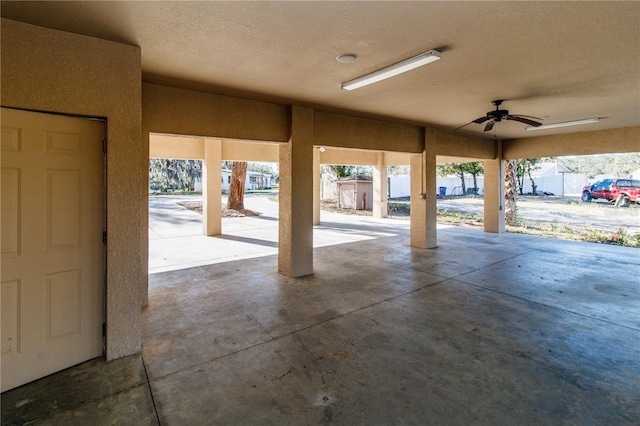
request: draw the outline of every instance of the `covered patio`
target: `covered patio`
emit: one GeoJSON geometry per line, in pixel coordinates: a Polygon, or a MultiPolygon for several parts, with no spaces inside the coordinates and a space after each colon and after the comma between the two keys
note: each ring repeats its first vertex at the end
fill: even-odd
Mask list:
{"type": "Polygon", "coordinates": [[[635,342],[640,341],[640,297],[635,276],[640,264],[635,248],[556,240],[505,233],[492,234],[461,227],[440,227],[438,250],[412,249],[407,221],[356,216],[341,220],[323,215],[323,225],[314,229],[315,236],[323,235],[326,244],[314,248],[315,274],[294,280],[277,273],[277,254],[150,275],[149,307],[142,314],[142,353],[108,363],[99,358],[2,394],[2,423],[126,424],[294,424],[489,423],[637,423],[640,370],[635,342]]]}

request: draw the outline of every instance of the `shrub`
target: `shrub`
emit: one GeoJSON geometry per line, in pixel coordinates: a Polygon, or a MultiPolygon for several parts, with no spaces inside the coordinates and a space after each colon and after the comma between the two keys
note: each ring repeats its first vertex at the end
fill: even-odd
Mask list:
{"type": "Polygon", "coordinates": [[[611,242],[615,244],[626,246],[630,245],[630,237],[628,233],[628,228],[624,227],[619,227],[617,231],[611,238],[611,242]]]}

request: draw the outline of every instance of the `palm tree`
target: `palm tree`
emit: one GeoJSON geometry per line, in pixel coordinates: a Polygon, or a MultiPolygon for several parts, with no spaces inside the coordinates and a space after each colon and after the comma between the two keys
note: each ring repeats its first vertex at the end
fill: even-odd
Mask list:
{"type": "Polygon", "coordinates": [[[506,162],[505,171],[505,221],[507,225],[516,226],[517,222],[517,207],[516,203],[517,189],[517,161],[514,160],[506,162]]]}

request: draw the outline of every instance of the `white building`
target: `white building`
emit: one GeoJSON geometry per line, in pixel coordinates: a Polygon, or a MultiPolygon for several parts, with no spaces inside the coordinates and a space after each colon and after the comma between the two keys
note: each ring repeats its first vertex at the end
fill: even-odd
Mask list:
{"type": "MultiPolygon", "coordinates": [[[[540,163],[536,169],[531,172],[532,177],[536,185],[537,191],[552,193],[556,195],[579,194],[582,192],[582,188],[588,184],[588,180],[586,174],[578,174],[572,172],[564,166],[560,164],[552,162],[553,163],[540,163]]],[[[532,193],[532,187],[530,179],[525,177],[523,183],[523,193],[532,193]]]]}
{"type": "MultiPolygon", "coordinates": [[[[272,176],[269,174],[251,171],[246,171],[245,190],[254,190],[271,189],[272,185],[272,176]]],[[[231,170],[227,169],[222,169],[221,176],[221,189],[228,192],[231,179],[231,170]]],[[[195,191],[202,191],[202,183],[200,179],[195,181],[194,187],[195,191]]]]}
{"type": "MultiPolygon", "coordinates": [[[[580,194],[582,189],[588,182],[586,174],[580,174],[574,173],[561,164],[552,162],[548,163],[540,163],[536,169],[530,173],[538,191],[550,193],[555,195],[580,194]]],[[[410,174],[405,175],[389,176],[388,181],[389,198],[410,197],[410,174]]],[[[444,177],[438,176],[436,182],[436,193],[442,195],[463,195],[460,177],[454,175],[444,177]]],[[[526,176],[523,181],[523,193],[527,194],[532,192],[531,180],[526,176]]],[[[480,174],[477,178],[478,195],[482,195],[484,191],[484,177],[480,174]]],[[[468,190],[474,187],[473,177],[465,173],[465,186],[468,190]]],[[[635,174],[640,175],[639,169],[635,174]]]]}
{"type": "MultiPolygon", "coordinates": [[[[410,174],[405,175],[389,176],[388,179],[388,186],[389,198],[410,197],[410,174]]],[[[452,174],[451,176],[443,177],[438,176],[436,182],[436,193],[442,195],[462,195],[462,190],[460,178],[452,174]]],[[[477,176],[478,192],[479,194],[483,194],[484,184],[484,180],[483,176],[477,176]]],[[[470,175],[465,176],[465,182],[466,188],[473,188],[473,177],[470,175]]]]}

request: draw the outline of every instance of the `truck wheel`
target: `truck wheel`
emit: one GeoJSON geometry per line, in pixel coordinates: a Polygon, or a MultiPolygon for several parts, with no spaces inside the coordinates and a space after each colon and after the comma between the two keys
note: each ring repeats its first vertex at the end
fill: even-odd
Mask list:
{"type": "Polygon", "coordinates": [[[630,207],[630,200],[628,196],[624,195],[623,195],[620,201],[619,206],[622,207],[630,207]]]}
{"type": "Polygon", "coordinates": [[[586,191],[584,191],[581,198],[583,202],[587,202],[588,203],[592,201],[592,196],[591,198],[590,192],[586,191]]]}

